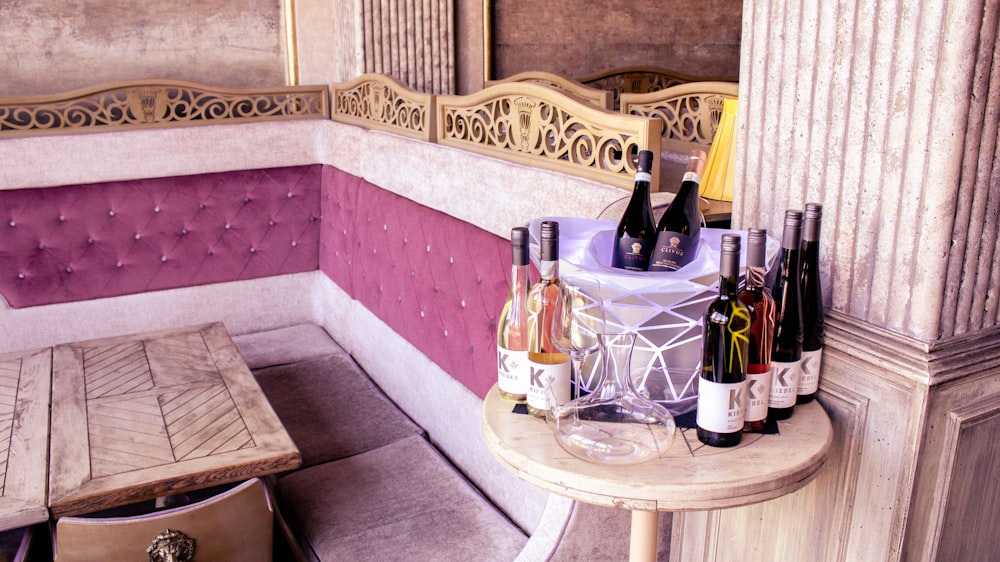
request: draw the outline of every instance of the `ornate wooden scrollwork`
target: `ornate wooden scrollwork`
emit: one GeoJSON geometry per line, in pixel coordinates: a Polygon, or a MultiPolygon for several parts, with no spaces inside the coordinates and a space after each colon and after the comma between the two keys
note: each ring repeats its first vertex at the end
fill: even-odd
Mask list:
{"type": "Polygon", "coordinates": [[[353,81],[342,84],[335,84],[332,89],[333,108],[331,117],[335,120],[357,124],[368,128],[388,131],[428,141],[433,139],[432,95],[416,92],[390,77],[380,74],[368,73],[353,81]]]}
{"type": "Polygon", "coordinates": [[[177,81],[133,82],[116,83],[59,95],[0,99],[0,137],[19,134],[98,131],[119,128],[202,124],[223,121],[259,121],[281,119],[320,118],[329,116],[327,88],[320,86],[287,87],[266,89],[228,89],[177,81]]]}
{"type": "Polygon", "coordinates": [[[614,113],[577,100],[559,91],[536,84],[520,82],[504,82],[467,96],[438,96],[438,142],[530,165],[558,170],[631,189],[635,167],[632,157],[640,150],[650,148],[658,151],[659,130],[654,120],[614,113]]]}
{"type": "Polygon", "coordinates": [[[685,152],[695,144],[707,151],[713,140],[721,118],[725,98],[738,98],[738,84],[723,82],[693,82],[646,94],[623,94],[621,101],[621,112],[656,118],[663,122],[663,148],[685,152]]]}

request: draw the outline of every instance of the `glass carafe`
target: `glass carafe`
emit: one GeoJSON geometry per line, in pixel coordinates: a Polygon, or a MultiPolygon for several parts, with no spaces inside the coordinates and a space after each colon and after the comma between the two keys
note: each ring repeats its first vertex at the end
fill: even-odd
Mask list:
{"type": "Polygon", "coordinates": [[[547,420],[559,444],[568,452],[578,458],[596,463],[621,465],[640,463],[657,458],[664,454],[674,441],[676,425],[673,417],[666,408],[639,395],[633,384],[630,369],[631,354],[636,337],[635,333],[606,333],[598,335],[602,375],[592,393],[550,409],[547,420]]]}

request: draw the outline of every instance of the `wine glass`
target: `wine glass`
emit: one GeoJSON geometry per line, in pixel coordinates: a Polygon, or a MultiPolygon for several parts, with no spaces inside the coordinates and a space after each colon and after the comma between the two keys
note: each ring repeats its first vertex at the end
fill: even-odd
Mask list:
{"type": "Polygon", "coordinates": [[[572,372],[572,379],[575,385],[577,395],[581,395],[585,389],[589,389],[589,380],[585,380],[583,369],[587,356],[598,348],[599,343],[598,334],[605,332],[605,318],[599,279],[591,276],[574,276],[563,280],[561,284],[562,299],[555,308],[551,329],[552,342],[555,347],[570,357],[572,372]]]}

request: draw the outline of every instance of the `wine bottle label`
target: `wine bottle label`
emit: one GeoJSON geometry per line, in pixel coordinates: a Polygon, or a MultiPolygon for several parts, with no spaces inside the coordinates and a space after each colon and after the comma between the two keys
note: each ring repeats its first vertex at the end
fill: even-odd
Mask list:
{"type": "Polygon", "coordinates": [[[768,369],[760,373],[750,373],[748,368],[748,373],[746,377],[747,383],[745,421],[757,421],[765,419],[767,416],[772,372],[768,369]]]}
{"type": "Polygon", "coordinates": [[[692,181],[697,184],[700,184],[701,176],[697,172],[693,171],[686,171],[682,178],[682,182],[692,181]]]}
{"type": "Polygon", "coordinates": [[[797,389],[797,394],[804,395],[809,395],[814,393],[818,390],[819,376],[822,358],[822,349],[811,351],[802,351],[801,368],[801,373],[797,389]]]}
{"type": "Polygon", "coordinates": [[[529,407],[544,411],[550,409],[549,397],[546,387],[551,385],[558,406],[564,404],[570,400],[570,393],[571,365],[566,355],[561,353],[541,354],[530,354],[527,364],[529,385],[527,391],[527,403],[529,407]]]}
{"type": "Polygon", "coordinates": [[[660,231],[650,259],[648,270],[653,271],[676,271],[693,260],[697,252],[697,239],[675,232],[666,232],[660,231]]]}
{"type": "Polygon", "coordinates": [[[769,396],[769,408],[787,408],[795,405],[799,380],[801,372],[801,361],[789,362],[779,362],[771,360],[771,386],[769,396]]]}
{"type": "Polygon", "coordinates": [[[731,433],[742,430],[744,424],[745,414],[744,406],[745,402],[746,381],[735,383],[717,383],[700,378],[699,382],[697,408],[697,426],[705,430],[720,433],[731,433]]]}
{"type": "Polygon", "coordinates": [[[649,242],[641,238],[626,237],[619,238],[613,266],[614,267],[635,271],[646,271],[649,263],[649,258],[651,250],[649,242]]]}
{"type": "Polygon", "coordinates": [[[528,366],[527,351],[510,350],[499,345],[497,349],[498,365],[498,386],[500,390],[510,394],[519,395],[526,395],[528,388],[528,366]]]}

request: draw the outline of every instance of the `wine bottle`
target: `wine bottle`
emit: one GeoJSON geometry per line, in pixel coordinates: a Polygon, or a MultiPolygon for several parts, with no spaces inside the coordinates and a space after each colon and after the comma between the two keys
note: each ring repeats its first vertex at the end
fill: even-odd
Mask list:
{"type": "Polygon", "coordinates": [[[558,272],[558,221],[545,221],[541,223],[540,240],[540,279],[530,288],[527,299],[528,319],[528,365],[529,383],[527,391],[527,411],[537,417],[544,417],[550,408],[549,395],[545,387],[550,386],[559,405],[570,400],[570,388],[571,368],[568,355],[558,350],[552,341],[551,328],[556,312],[561,306],[562,294],[558,272]]]}
{"type": "Polygon", "coordinates": [[[787,419],[793,414],[801,368],[802,339],[803,335],[800,284],[800,248],[802,213],[796,210],[789,210],[785,212],[779,267],[772,290],[776,308],[776,317],[771,359],[771,386],[769,401],[768,418],[775,420],[787,419]]]}
{"type": "Polygon", "coordinates": [[[801,276],[803,331],[802,356],[802,370],[797,392],[797,404],[807,403],[815,398],[818,388],[824,333],[824,313],[819,266],[819,244],[822,213],[822,205],[815,203],[806,203],[804,213],[804,224],[802,234],[802,271],[801,276]]]}
{"type": "Polygon", "coordinates": [[[740,250],[740,236],[733,234],[722,235],[720,270],[720,287],[718,297],[709,304],[704,318],[702,368],[699,381],[697,405],[697,435],[700,441],[710,446],[723,447],[735,446],[741,442],[744,423],[744,412],[749,336],[751,321],[748,309],[738,298],[738,289],[740,250]]]}
{"type": "Polygon", "coordinates": [[[512,269],[510,290],[499,317],[497,328],[498,388],[501,397],[510,402],[523,404],[526,400],[528,381],[528,327],[527,296],[530,283],[529,274],[528,229],[524,227],[514,227],[511,232],[512,269]]]}
{"type": "Polygon", "coordinates": [[[650,197],[650,187],[653,152],[646,150],[638,152],[638,164],[632,196],[617,226],[611,265],[617,268],[635,271],[646,271],[656,237],[656,233],[650,197]]]}
{"type": "Polygon", "coordinates": [[[761,432],[766,427],[771,378],[770,366],[775,320],[775,304],[768,288],[764,288],[767,233],[766,229],[748,229],[747,263],[744,287],[738,297],[748,307],[750,318],[746,403],[744,431],[761,432]]]}
{"type": "Polygon", "coordinates": [[[658,222],[656,227],[657,235],[655,244],[648,268],[649,271],[674,271],[681,268],[695,258],[700,238],[701,216],[698,200],[699,186],[706,158],[704,150],[696,149],[689,152],[686,170],[679,190],[658,222]]]}

